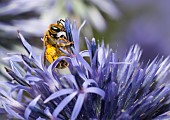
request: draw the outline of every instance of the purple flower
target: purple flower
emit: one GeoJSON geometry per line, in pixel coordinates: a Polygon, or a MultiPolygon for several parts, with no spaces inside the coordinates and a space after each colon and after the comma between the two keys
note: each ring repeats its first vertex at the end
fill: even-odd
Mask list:
{"type": "Polygon", "coordinates": [[[169,81],[165,79],[168,74],[170,63],[169,58],[156,58],[145,66],[139,62],[142,52],[139,46],[137,45],[132,46],[127,54],[123,58],[119,59],[117,58],[118,54],[113,52],[109,47],[105,47],[104,42],[97,44],[94,38],[91,41],[85,38],[88,50],[80,51],[79,46],[79,34],[81,29],[84,24],[78,29],[76,27],[76,22],[74,22],[72,26],[72,34],[74,43],[74,49],[72,47],[73,55],[69,54],[66,56],[62,56],[55,60],[52,64],[48,65],[44,64],[44,50],[41,55],[37,55],[29,43],[24,38],[20,32],[19,35],[24,46],[28,52],[28,55],[18,55],[18,54],[11,56],[9,60],[10,62],[11,68],[6,68],[6,70],[13,79],[1,84],[9,87],[9,90],[0,89],[0,101],[3,107],[1,109],[1,113],[6,114],[9,118],[13,117],[19,119],[31,119],[44,120],[48,119],[53,120],[65,120],[69,119],[73,120],[78,119],[78,120],[91,119],[97,120],[106,119],[116,120],[127,119],[161,119],[168,118],[170,107],[170,87],[168,83],[169,81]],[[63,70],[56,68],[57,64],[63,59],[69,63],[69,67],[63,70]]]}

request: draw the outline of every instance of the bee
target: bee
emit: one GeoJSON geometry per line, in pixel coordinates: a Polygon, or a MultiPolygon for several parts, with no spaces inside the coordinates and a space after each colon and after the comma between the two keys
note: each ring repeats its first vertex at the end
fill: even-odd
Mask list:
{"type": "MultiPolygon", "coordinates": [[[[74,44],[72,38],[71,30],[69,21],[67,18],[65,21],[61,19],[60,20],[53,24],[49,25],[49,29],[45,32],[43,40],[44,40],[44,46],[46,47],[45,54],[45,59],[50,63],[51,63],[57,59],[57,58],[61,56],[65,56],[66,55],[62,50],[61,52],[61,48],[68,53],[72,54],[71,48],[74,44]]],[[[58,63],[57,68],[62,69],[68,66],[68,63],[64,60],[62,60],[58,63]]]]}

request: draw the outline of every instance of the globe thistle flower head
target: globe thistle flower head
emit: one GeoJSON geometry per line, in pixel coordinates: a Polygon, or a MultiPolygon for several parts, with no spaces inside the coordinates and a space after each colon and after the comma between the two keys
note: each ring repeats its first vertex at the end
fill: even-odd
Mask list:
{"type": "MultiPolygon", "coordinates": [[[[35,119],[42,120],[46,119],[65,120],[69,119],[73,120],[77,119],[81,120],[88,119],[110,119],[114,120],[127,119],[161,119],[168,118],[169,114],[169,100],[170,88],[168,83],[165,79],[168,73],[170,65],[169,62],[169,58],[162,59],[156,58],[151,62],[149,62],[143,69],[143,65],[139,61],[142,53],[140,47],[137,45],[132,46],[127,54],[121,59],[117,59],[118,54],[113,52],[110,48],[105,46],[104,42],[100,43],[96,43],[95,39],[89,40],[85,38],[88,50],[80,51],[78,42],[81,28],[77,29],[75,20],[71,30],[72,37],[75,44],[72,48],[72,54],[68,53],[63,48],[61,51],[65,52],[67,56],[62,56],[60,57],[50,64],[44,64],[44,50],[41,55],[37,55],[29,43],[24,38],[20,32],[19,36],[24,46],[27,50],[29,54],[27,55],[22,55],[16,54],[10,57],[9,61],[10,61],[11,68],[6,68],[6,72],[14,79],[10,80],[6,83],[0,83],[10,87],[9,91],[6,91],[0,88],[0,101],[3,107],[1,109],[2,113],[6,113],[9,118],[12,117],[19,119],[35,119]],[[64,60],[69,63],[66,74],[56,67],[59,62],[64,59],[64,60]],[[85,60],[88,56],[89,61],[85,60]]],[[[70,25],[67,18],[65,24],[70,25]]]]}

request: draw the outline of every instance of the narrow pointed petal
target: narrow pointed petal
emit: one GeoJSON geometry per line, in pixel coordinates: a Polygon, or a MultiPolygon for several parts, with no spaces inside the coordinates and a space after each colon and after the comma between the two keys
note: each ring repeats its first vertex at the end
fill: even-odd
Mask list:
{"type": "Polygon", "coordinates": [[[28,43],[20,32],[18,32],[19,37],[20,37],[22,42],[24,46],[27,50],[29,53],[30,54],[35,58],[36,58],[36,57],[35,53],[34,53],[32,48],[30,44],[28,43]]]}
{"type": "Polygon", "coordinates": [[[94,93],[99,95],[103,98],[101,99],[104,99],[105,93],[102,89],[94,87],[90,87],[90,88],[85,89],[85,93],[94,93]]]}
{"type": "Polygon", "coordinates": [[[73,50],[77,58],[81,63],[83,65],[87,68],[90,73],[92,73],[92,70],[90,66],[82,57],[82,55],[81,57],[79,53],[77,53],[77,50],[76,52],[74,48],[73,50]]]}
{"type": "Polygon", "coordinates": [[[38,95],[36,98],[31,101],[25,110],[25,111],[24,115],[27,120],[28,120],[31,113],[31,109],[28,107],[32,106],[35,106],[40,98],[41,96],[42,95],[38,95]]]}
{"type": "Polygon", "coordinates": [[[74,90],[72,89],[65,89],[58,91],[49,96],[44,102],[45,103],[49,102],[49,101],[61,96],[64,95],[74,92],[74,90]]]}
{"type": "Polygon", "coordinates": [[[79,33],[77,29],[76,22],[77,21],[74,21],[72,27],[72,32],[74,44],[75,49],[78,53],[80,50],[80,49],[79,46],[80,48],[79,43],[79,33]]]}
{"type": "Polygon", "coordinates": [[[25,119],[16,112],[9,107],[3,103],[2,103],[5,110],[11,115],[18,119],[25,120],[25,119]]]}
{"type": "Polygon", "coordinates": [[[74,92],[66,97],[66,98],[63,99],[61,103],[60,101],[60,103],[53,112],[53,116],[56,118],[58,115],[69,102],[77,95],[77,91],[74,92]]]}
{"type": "Polygon", "coordinates": [[[86,94],[79,94],[75,105],[72,113],[71,120],[75,120],[77,117],[82,107],[86,94]]]}
{"type": "Polygon", "coordinates": [[[96,85],[97,86],[98,86],[97,82],[95,80],[91,79],[87,79],[83,84],[83,86],[82,84],[83,88],[87,88],[89,84],[90,85],[92,83],[96,85]]]}

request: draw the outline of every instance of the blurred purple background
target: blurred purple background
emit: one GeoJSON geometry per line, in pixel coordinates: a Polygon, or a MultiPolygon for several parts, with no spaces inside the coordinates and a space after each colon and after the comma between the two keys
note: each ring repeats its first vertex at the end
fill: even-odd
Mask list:
{"type": "Polygon", "coordinates": [[[170,49],[169,45],[170,41],[170,9],[169,4],[170,6],[170,1],[168,0],[161,1],[159,0],[149,0],[151,1],[145,0],[140,1],[131,0],[127,1],[125,0],[119,0],[118,2],[120,6],[120,8],[123,12],[124,15],[121,22],[124,24],[121,27],[117,36],[117,38],[123,45],[128,46],[129,46],[135,43],[139,44],[142,48],[144,52],[143,51],[143,56],[146,60],[155,58],[156,55],[162,56],[168,56],[170,53],[170,49]]]}

